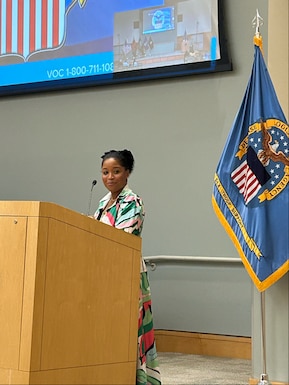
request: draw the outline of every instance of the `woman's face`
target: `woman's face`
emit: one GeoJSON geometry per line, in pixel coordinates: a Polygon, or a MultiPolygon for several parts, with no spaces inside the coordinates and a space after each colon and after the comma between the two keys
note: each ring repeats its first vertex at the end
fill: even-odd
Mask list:
{"type": "Polygon", "coordinates": [[[106,188],[112,193],[114,197],[120,193],[127,183],[127,180],[129,176],[129,170],[126,170],[119,162],[119,161],[113,158],[109,158],[104,160],[101,171],[102,171],[102,180],[106,188]]]}

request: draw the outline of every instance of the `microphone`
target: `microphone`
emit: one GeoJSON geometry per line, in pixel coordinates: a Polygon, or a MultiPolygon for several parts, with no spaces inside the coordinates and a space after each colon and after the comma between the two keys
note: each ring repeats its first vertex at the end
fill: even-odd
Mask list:
{"type": "Polygon", "coordinates": [[[97,180],[93,180],[92,183],[92,184],[89,196],[88,207],[87,212],[87,216],[89,216],[90,212],[92,198],[92,194],[94,186],[97,184],[97,180]]]}

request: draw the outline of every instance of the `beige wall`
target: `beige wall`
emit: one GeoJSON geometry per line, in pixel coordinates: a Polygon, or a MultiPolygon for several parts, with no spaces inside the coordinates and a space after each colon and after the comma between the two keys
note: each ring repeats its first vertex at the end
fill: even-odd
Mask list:
{"type": "Polygon", "coordinates": [[[289,22],[289,4],[288,0],[269,0],[268,7],[268,66],[272,80],[281,105],[288,122],[289,102],[289,88],[288,84],[289,68],[289,22]]]}

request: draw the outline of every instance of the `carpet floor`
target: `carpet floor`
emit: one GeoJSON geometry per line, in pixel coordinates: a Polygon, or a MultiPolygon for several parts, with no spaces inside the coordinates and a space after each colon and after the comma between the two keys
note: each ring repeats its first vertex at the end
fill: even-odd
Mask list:
{"type": "Polygon", "coordinates": [[[231,385],[248,385],[251,374],[251,361],[249,360],[206,356],[177,353],[166,353],[158,352],[162,381],[162,385],[185,385],[189,384],[194,385],[220,385],[224,384],[231,385]]]}

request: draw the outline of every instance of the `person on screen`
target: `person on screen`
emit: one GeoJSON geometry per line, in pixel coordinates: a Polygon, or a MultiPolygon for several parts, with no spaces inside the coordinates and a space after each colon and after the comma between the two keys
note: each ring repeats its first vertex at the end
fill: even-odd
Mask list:
{"type": "MultiPolygon", "coordinates": [[[[128,179],[134,167],[134,158],[132,154],[129,150],[125,149],[120,151],[116,150],[111,150],[104,153],[101,157],[101,164],[102,180],[104,185],[109,192],[99,201],[99,205],[94,215],[94,218],[106,224],[140,237],[142,231],[145,214],[143,200],[128,187],[128,179]]],[[[152,384],[157,385],[161,384],[161,380],[157,354],[153,326],[153,319],[151,309],[151,295],[146,266],[142,258],[141,261],[140,287],[139,306],[138,335],[138,351],[136,381],[136,385],[145,385],[152,384]]]]}
{"type": "Polygon", "coordinates": [[[150,35],[148,43],[150,52],[150,55],[152,55],[152,51],[154,47],[154,43],[152,38],[150,35]]]}

